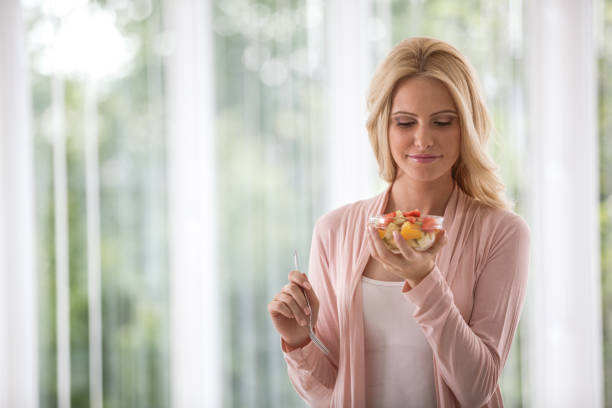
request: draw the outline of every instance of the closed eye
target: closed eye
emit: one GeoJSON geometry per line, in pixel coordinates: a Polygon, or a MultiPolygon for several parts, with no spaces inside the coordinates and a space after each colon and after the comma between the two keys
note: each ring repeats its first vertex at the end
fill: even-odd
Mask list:
{"type": "Polygon", "coordinates": [[[450,126],[452,123],[452,121],[434,121],[434,124],[437,126],[443,126],[441,127],[450,126]]]}
{"type": "Polygon", "coordinates": [[[409,127],[413,126],[416,122],[413,121],[405,122],[398,121],[396,122],[397,126],[402,127],[409,127]]]}

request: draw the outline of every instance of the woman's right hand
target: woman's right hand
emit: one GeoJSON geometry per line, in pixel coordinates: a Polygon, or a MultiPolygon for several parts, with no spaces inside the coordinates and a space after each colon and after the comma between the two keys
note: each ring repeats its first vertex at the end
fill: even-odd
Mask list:
{"type": "Polygon", "coordinates": [[[308,323],[310,318],[309,314],[312,313],[312,325],[314,330],[318,315],[319,305],[319,301],[306,276],[298,271],[291,271],[288,276],[289,282],[276,295],[268,305],[268,310],[275,327],[287,345],[293,348],[298,348],[307,344],[309,340],[309,334],[308,323]],[[304,293],[306,293],[312,310],[309,309],[304,293]]]}

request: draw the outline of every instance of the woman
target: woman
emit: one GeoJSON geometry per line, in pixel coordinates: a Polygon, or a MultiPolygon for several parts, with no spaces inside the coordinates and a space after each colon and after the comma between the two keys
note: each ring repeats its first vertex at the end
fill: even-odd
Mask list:
{"type": "Polygon", "coordinates": [[[414,38],[398,44],[376,71],[369,91],[367,129],[382,177],[391,184],[383,194],[347,205],[322,216],[314,227],[309,266],[310,280],[299,271],[290,271],[289,281],[267,306],[274,324],[279,333],[290,379],[298,393],[312,406],[330,407],[396,406],[425,407],[503,407],[498,381],[510,349],[523,304],[526,285],[529,250],[529,230],[522,218],[510,211],[503,195],[503,185],[485,151],[491,123],[473,72],[465,58],[453,47],[436,39],[414,38]],[[366,226],[369,215],[419,208],[421,213],[444,216],[444,228],[428,251],[415,251],[395,232],[400,255],[387,250],[375,230],[366,226]],[[330,351],[326,357],[309,339],[307,320],[311,311],[318,336],[330,351]]]}

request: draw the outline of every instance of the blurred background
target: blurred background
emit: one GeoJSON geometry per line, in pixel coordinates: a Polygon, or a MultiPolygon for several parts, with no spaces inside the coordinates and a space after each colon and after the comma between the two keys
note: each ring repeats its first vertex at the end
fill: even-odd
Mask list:
{"type": "Polygon", "coordinates": [[[489,145],[516,209],[532,227],[532,255],[527,298],[521,322],[500,382],[507,407],[612,407],[612,1],[434,0],[21,0],[0,1],[0,407],[305,407],[288,380],[279,340],[267,314],[267,303],[288,279],[294,248],[307,263],[313,223],[329,209],[383,192],[365,130],[365,96],[373,70],[394,44],[411,36],[433,36],[451,43],[467,56],[477,71],[496,128],[489,145]]]}

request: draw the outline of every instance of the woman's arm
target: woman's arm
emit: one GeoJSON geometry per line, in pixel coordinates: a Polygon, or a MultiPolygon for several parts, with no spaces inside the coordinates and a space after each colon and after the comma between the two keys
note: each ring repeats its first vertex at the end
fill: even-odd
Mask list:
{"type": "Polygon", "coordinates": [[[431,347],[439,369],[444,380],[462,406],[479,407],[487,403],[496,389],[499,377],[508,355],[523,305],[526,287],[529,252],[529,230],[523,219],[512,214],[495,233],[491,248],[475,287],[473,308],[469,324],[465,321],[454,303],[451,289],[437,267],[419,284],[405,294],[417,307],[414,317],[421,326],[431,347]]]}
{"type": "Polygon", "coordinates": [[[326,356],[311,342],[300,348],[292,349],[281,340],[282,346],[290,380],[301,397],[313,407],[328,407],[337,376],[338,346],[339,340],[336,298],[328,271],[329,265],[327,252],[329,240],[328,229],[321,226],[321,219],[316,223],[313,233],[309,264],[309,280],[319,300],[319,310],[316,325],[316,333],[330,351],[330,356],[326,356]]]}

